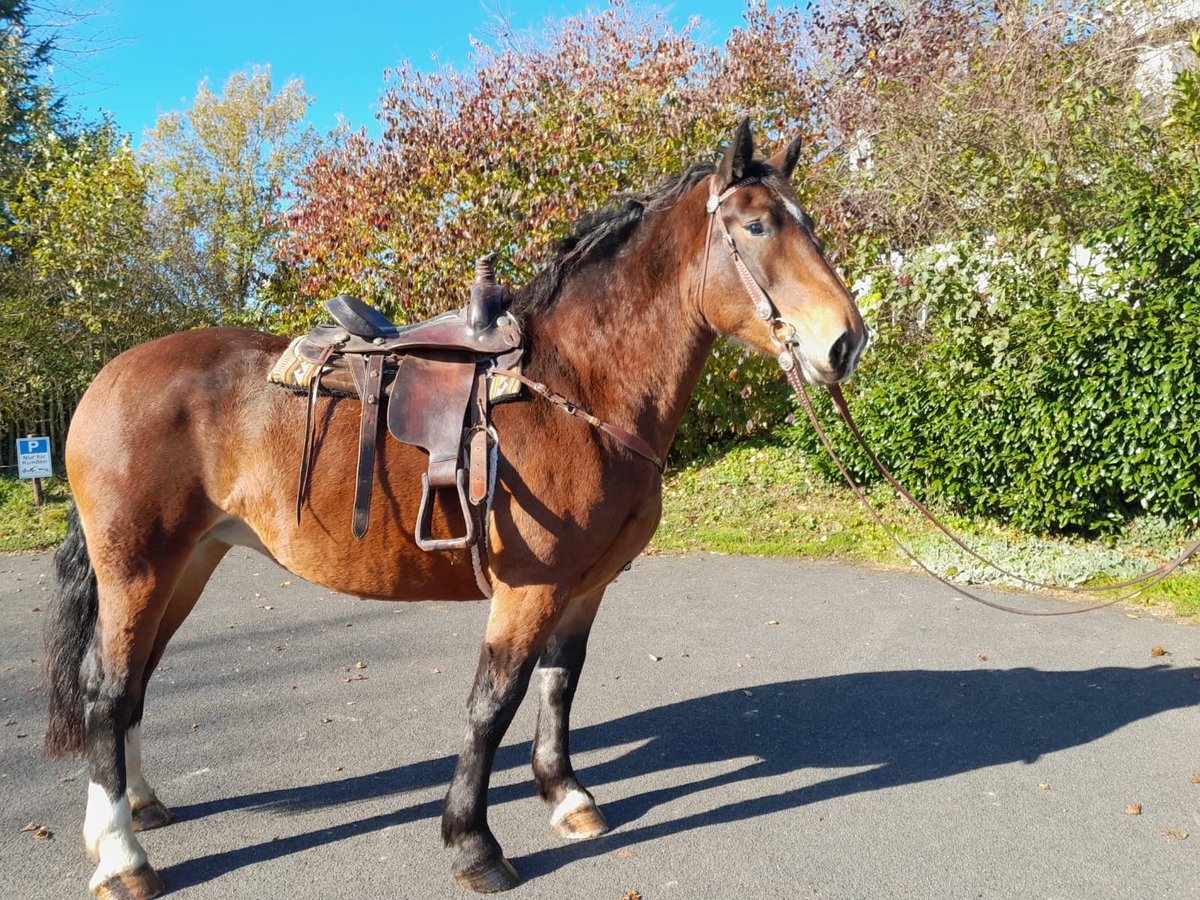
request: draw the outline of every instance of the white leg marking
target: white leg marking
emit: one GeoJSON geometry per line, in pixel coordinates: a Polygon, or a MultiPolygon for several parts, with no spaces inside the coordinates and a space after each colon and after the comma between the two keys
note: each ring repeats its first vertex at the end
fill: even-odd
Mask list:
{"type": "Polygon", "coordinates": [[[157,800],[154,792],[144,777],[142,770],[142,749],[139,724],[128,729],[125,738],[125,753],[127,781],[127,797],[132,808],[139,808],[157,800]]]}
{"type": "MultiPolygon", "coordinates": [[[[539,707],[541,715],[554,715],[555,711],[550,710],[550,697],[556,693],[561,693],[568,677],[567,669],[560,667],[538,668],[541,673],[539,707]]],[[[544,743],[539,741],[536,750],[537,759],[544,765],[549,765],[557,758],[558,750],[549,742],[544,743]]],[[[555,726],[554,731],[559,730],[555,726]]]]}
{"type": "Polygon", "coordinates": [[[100,857],[98,866],[89,883],[89,889],[94,890],[114,875],[135,870],[147,862],[146,854],[136,839],[132,830],[131,806],[127,797],[122,797],[114,803],[104,788],[90,781],[88,791],[88,803],[83,829],[85,845],[89,852],[100,857]]]}
{"type": "Polygon", "coordinates": [[[551,825],[557,827],[566,817],[583,808],[592,806],[592,801],[588,794],[581,790],[576,789],[569,792],[555,808],[551,816],[551,825]]]}

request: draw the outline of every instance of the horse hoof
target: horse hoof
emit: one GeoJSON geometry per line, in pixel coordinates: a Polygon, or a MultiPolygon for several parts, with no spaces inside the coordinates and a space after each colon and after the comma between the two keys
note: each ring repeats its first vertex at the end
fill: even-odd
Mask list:
{"type": "Polygon", "coordinates": [[[141,832],[170,825],[174,820],[172,812],[160,801],[156,799],[132,810],[132,827],[134,832],[141,832]]]}
{"type": "Polygon", "coordinates": [[[583,840],[595,838],[609,831],[608,824],[592,798],[585,790],[577,789],[568,793],[554,810],[551,816],[551,826],[560,837],[570,840],[583,840]]]}
{"type": "Polygon", "coordinates": [[[165,889],[161,880],[149,863],[146,863],[132,871],[115,875],[91,890],[91,894],[98,900],[150,900],[163,894],[165,889]]]}
{"type": "Polygon", "coordinates": [[[554,830],[559,837],[569,840],[586,840],[596,838],[608,832],[609,826],[605,818],[598,808],[590,804],[566,814],[553,823],[554,830]]]}
{"type": "Polygon", "coordinates": [[[520,879],[515,869],[507,860],[502,857],[495,861],[489,862],[467,871],[453,873],[453,879],[460,888],[477,893],[491,893],[509,890],[517,886],[520,879]]]}

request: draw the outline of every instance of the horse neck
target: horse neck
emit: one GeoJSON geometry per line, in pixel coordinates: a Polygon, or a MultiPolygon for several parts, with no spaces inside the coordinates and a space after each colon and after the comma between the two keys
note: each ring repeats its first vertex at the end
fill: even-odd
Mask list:
{"type": "Polygon", "coordinates": [[[686,198],[670,210],[651,215],[610,259],[583,267],[568,278],[554,307],[529,324],[533,349],[530,372],[604,420],[639,434],[663,457],[669,449],[715,339],[714,331],[700,318],[695,302],[700,274],[697,258],[705,236],[701,229],[708,223],[701,202],[686,198]]]}

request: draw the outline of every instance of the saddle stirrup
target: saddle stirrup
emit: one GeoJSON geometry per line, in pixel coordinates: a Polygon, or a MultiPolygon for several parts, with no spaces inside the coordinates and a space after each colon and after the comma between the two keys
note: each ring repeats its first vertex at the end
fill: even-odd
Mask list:
{"type": "Polygon", "coordinates": [[[431,533],[432,507],[432,496],[435,489],[431,486],[428,473],[422,474],[422,493],[415,532],[416,543],[424,551],[444,551],[466,549],[472,546],[476,539],[475,516],[467,494],[466,479],[466,471],[458,468],[454,483],[462,512],[466,525],[466,534],[460,537],[444,538],[434,538],[431,533]]]}

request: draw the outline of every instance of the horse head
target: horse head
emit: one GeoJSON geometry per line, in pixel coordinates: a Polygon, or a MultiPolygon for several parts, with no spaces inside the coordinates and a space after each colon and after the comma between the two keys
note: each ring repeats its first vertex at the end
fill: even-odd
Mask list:
{"type": "Polygon", "coordinates": [[[801,153],[798,138],[766,161],[754,159],[754,141],[748,122],[743,119],[707,187],[709,216],[700,295],[701,315],[711,327],[773,357],[790,348],[807,383],[836,384],[850,377],[868,340],[861,315],[848,289],[825,257],[813,231],[812,221],[803,211],[789,180],[801,153]]]}

